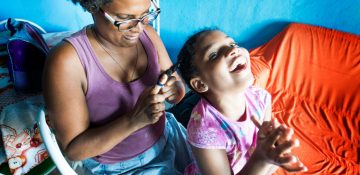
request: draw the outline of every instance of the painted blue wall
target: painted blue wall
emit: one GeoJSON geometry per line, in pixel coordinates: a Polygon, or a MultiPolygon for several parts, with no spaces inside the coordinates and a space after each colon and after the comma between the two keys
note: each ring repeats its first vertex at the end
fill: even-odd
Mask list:
{"type": "Polygon", "coordinates": [[[19,18],[29,20],[34,22],[44,28],[48,32],[54,32],[70,30],[77,30],[81,28],[87,24],[92,23],[92,18],[90,14],[84,11],[80,5],[75,5],[69,0],[0,0],[0,21],[9,18],[19,18]]]}
{"type": "Polygon", "coordinates": [[[161,4],[163,9],[161,19],[161,36],[172,58],[175,58],[181,46],[187,37],[193,33],[207,26],[217,26],[231,36],[248,49],[254,48],[264,43],[269,40],[285,26],[290,22],[298,22],[323,26],[360,35],[360,0],[263,0],[183,0],[174,2],[170,2],[163,0],[161,4]]]}
{"type": "MultiPolygon", "coordinates": [[[[161,37],[171,57],[175,58],[180,48],[187,37],[193,33],[205,27],[218,27],[234,38],[242,45],[249,49],[254,48],[268,41],[285,26],[290,22],[298,22],[317,25],[360,35],[360,0],[252,0],[161,0],[161,37]]],[[[80,6],[74,6],[70,0],[2,0],[0,8],[0,20],[12,17],[27,19],[35,22],[50,32],[70,30],[77,30],[92,22],[92,18],[88,13],[84,12],[80,6]]]]}

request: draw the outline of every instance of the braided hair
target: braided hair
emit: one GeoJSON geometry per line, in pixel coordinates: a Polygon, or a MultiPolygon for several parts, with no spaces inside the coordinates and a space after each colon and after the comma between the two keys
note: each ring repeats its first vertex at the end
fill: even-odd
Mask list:
{"type": "Polygon", "coordinates": [[[196,68],[194,64],[194,57],[196,53],[196,43],[199,37],[205,34],[218,30],[219,29],[204,29],[192,35],[185,43],[181,49],[177,57],[179,71],[181,76],[190,89],[195,90],[191,87],[190,82],[190,80],[195,76],[198,74],[198,70],[196,68]]]}

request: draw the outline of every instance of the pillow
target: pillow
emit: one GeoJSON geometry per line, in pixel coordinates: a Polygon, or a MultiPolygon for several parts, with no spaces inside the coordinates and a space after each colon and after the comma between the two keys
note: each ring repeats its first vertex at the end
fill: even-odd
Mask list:
{"type": "MultiPolygon", "coordinates": [[[[273,116],[283,123],[293,128],[295,132],[294,136],[300,140],[300,147],[293,150],[310,170],[306,173],[317,174],[360,174],[359,166],[360,154],[359,144],[360,140],[360,36],[352,34],[311,25],[292,23],[270,41],[250,52],[253,59],[253,71],[255,75],[257,84],[267,89],[272,96],[273,116]]],[[[274,174],[288,174],[284,170],[280,169],[274,174]]]]}

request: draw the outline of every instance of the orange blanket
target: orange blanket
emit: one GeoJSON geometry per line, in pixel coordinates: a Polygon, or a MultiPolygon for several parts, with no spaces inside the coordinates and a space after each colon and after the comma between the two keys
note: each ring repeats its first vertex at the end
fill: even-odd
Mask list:
{"type": "MultiPolygon", "coordinates": [[[[360,48],[360,36],[315,26],[293,23],[267,43],[251,51],[253,70],[256,80],[256,84],[265,88],[272,94],[273,102],[273,115],[281,122],[293,128],[295,132],[295,137],[300,140],[300,147],[293,150],[310,170],[306,173],[301,174],[360,174],[360,48]]],[[[279,169],[275,174],[288,174],[283,170],[279,169]]]]}

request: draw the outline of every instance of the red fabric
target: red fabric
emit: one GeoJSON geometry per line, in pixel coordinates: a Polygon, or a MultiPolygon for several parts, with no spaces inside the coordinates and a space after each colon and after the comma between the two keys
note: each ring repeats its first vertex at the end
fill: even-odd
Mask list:
{"type": "MultiPolygon", "coordinates": [[[[252,69],[256,79],[256,84],[265,88],[272,94],[273,115],[281,122],[293,128],[295,132],[295,137],[300,140],[300,147],[293,150],[310,170],[306,173],[298,174],[360,174],[360,73],[360,36],[315,26],[293,23],[267,43],[251,51],[252,63],[252,69]]],[[[290,174],[281,169],[274,174],[290,174]]]]}

